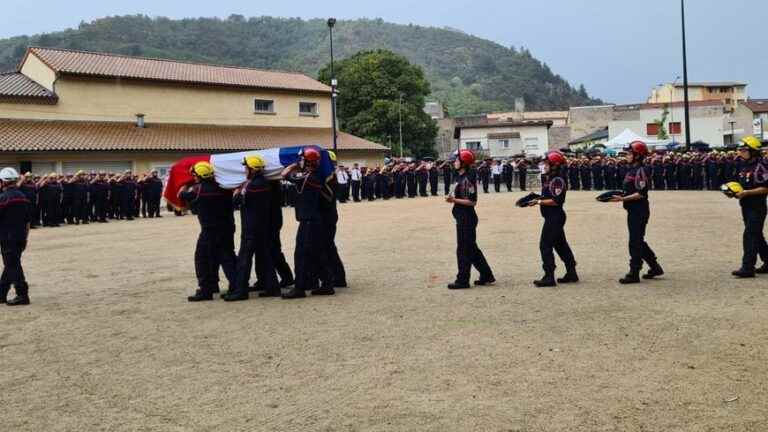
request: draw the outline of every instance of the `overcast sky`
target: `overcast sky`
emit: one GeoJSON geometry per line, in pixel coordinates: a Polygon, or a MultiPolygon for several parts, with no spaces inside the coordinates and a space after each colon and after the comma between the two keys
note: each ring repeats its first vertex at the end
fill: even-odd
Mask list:
{"type": "MultiPolygon", "coordinates": [[[[482,1],[452,0],[375,0],[269,1],[220,0],[213,2],[197,2],[186,0],[124,0],[117,2],[101,0],[4,0],[4,12],[0,17],[0,37],[56,31],[77,26],[79,22],[110,15],[141,14],[172,17],[224,17],[234,13],[250,16],[262,15],[309,18],[333,16],[344,19],[378,18],[397,23],[453,27],[504,45],[525,46],[537,57],[574,85],[583,83],[592,95],[611,102],[624,103],[644,101],[653,86],[663,82],[671,82],[682,72],[679,0],[486,0],[482,1]]],[[[749,83],[747,90],[750,98],[768,97],[768,2],[764,0],[687,0],[689,75],[690,81],[739,80],[749,83]]]]}

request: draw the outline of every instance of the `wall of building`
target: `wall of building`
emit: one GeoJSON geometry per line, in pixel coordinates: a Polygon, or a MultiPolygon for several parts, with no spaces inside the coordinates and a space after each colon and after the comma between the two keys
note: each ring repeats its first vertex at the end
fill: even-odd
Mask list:
{"type": "Polygon", "coordinates": [[[295,127],[331,127],[331,105],[329,96],[277,92],[189,86],[122,80],[84,79],[65,77],[57,80],[55,85],[59,100],[57,105],[0,104],[0,118],[112,121],[135,121],[135,114],[145,114],[145,122],[170,123],[295,127]],[[275,113],[271,114],[255,113],[254,104],[255,99],[273,100],[275,113]],[[318,104],[318,116],[304,116],[299,114],[299,102],[313,102],[318,104]]]}
{"type": "Polygon", "coordinates": [[[549,140],[548,127],[544,126],[504,126],[500,127],[474,128],[461,128],[460,144],[461,148],[467,148],[467,143],[472,142],[479,142],[483,151],[493,158],[502,158],[512,156],[524,152],[529,155],[542,156],[549,148],[549,140]],[[520,140],[510,140],[510,148],[504,148],[499,145],[498,140],[488,139],[489,134],[511,133],[516,132],[520,134],[520,140]]]}
{"type": "Polygon", "coordinates": [[[613,117],[614,105],[608,105],[606,106],[574,107],[569,110],[569,119],[568,124],[570,128],[570,140],[574,140],[582,137],[603,128],[608,127],[613,117]]]}
{"type": "Polygon", "coordinates": [[[454,136],[455,121],[451,118],[446,118],[437,120],[438,129],[438,133],[435,139],[435,151],[439,159],[445,159],[451,155],[457,148],[458,143],[454,136]]]}
{"type": "Polygon", "coordinates": [[[355,163],[358,163],[360,167],[374,167],[383,165],[385,153],[384,152],[363,150],[337,150],[337,159],[341,165],[351,166],[355,163]]]}
{"type": "MultiPolygon", "coordinates": [[[[724,125],[729,117],[724,113],[722,105],[692,107],[690,112],[691,122],[691,142],[701,140],[715,147],[720,147],[725,144],[724,135],[726,129],[724,125]]],[[[613,119],[609,125],[609,138],[611,139],[618,135],[626,129],[629,129],[641,137],[646,137],[650,139],[657,139],[657,135],[651,136],[647,135],[647,125],[661,119],[663,114],[663,109],[659,108],[616,110],[613,119]]],[[[684,107],[670,109],[665,124],[670,139],[680,142],[685,141],[684,107]],[[671,135],[669,123],[674,122],[680,122],[682,133],[671,135]]]]}
{"type": "Polygon", "coordinates": [[[21,73],[51,91],[55,91],[54,84],[56,80],[56,73],[46,65],[37,57],[33,55],[29,55],[22,66],[21,73]]]}
{"type": "Polygon", "coordinates": [[[568,148],[568,144],[571,139],[571,128],[567,126],[554,126],[549,129],[548,135],[549,133],[548,144],[550,150],[559,150],[563,148],[568,148]]]}

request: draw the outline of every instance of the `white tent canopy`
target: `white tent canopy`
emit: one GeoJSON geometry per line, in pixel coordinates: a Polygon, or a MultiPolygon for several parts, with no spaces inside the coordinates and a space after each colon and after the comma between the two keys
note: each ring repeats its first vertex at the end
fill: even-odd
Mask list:
{"type": "Polygon", "coordinates": [[[670,141],[651,139],[639,135],[629,129],[625,129],[625,130],[605,143],[606,149],[609,149],[619,151],[628,146],[632,141],[641,141],[645,143],[650,147],[664,146],[668,144],[670,141]]]}

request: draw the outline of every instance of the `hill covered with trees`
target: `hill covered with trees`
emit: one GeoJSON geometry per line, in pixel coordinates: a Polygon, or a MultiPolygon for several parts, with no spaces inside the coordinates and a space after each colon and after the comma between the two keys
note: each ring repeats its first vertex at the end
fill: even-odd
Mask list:
{"type": "MultiPolygon", "coordinates": [[[[226,19],[204,18],[175,20],[137,15],[102,18],[64,31],[31,36],[21,36],[0,40],[0,71],[13,70],[29,45],[98,51],[128,55],[167,58],[219,64],[302,71],[314,77],[329,62],[328,31],[325,21],[233,15],[226,19]]],[[[600,100],[591,98],[583,86],[575,88],[524,49],[503,46],[456,30],[387,23],[381,20],[360,19],[338,22],[334,30],[334,49],[338,59],[348,58],[363,50],[387,49],[403,56],[410,62],[422,67],[433,91],[428,99],[442,101],[453,115],[513,109],[515,98],[524,97],[527,109],[564,109],[568,106],[598,104],[600,100]]]]}

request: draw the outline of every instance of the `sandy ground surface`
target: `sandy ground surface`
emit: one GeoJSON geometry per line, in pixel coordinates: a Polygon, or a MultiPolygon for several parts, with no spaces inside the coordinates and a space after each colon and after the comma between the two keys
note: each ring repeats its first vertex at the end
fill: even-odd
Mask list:
{"type": "MultiPolygon", "coordinates": [[[[481,195],[479,241],[500,283],[493,287],[454,292],[444,287],[455,275],[455,237],[449,206],[439,198],[342,205],[338,242],[352,286],[335,296],[289,301],[262,298],[230,305],[220,300],[192,305],[184,299],[196,288],[191,258],[198,225],[192,216],[33,231],[25,262],[34,305],[24,308],[0,308],[0,403],[3,409],[0,431],[715,431],[768,431],[768,277],[745,281],[733,280],[728,273],[739,265],[741,225],[738,204],[717,193],[694,192],[653,193],[649,240],[667,271],[665,279],[624,288],[615,281],[627,268],[625,213],[617,204],[597,204],[593,193],[570,192],[567,233],[578,260],[582,284],[543,290],[530,284],[540,273],[538,239],[541,221],[538,209],[517,209],[512,204],[522,193],[481,195]]],[[[292,254],[295,228],[291,212],[286,211],[285,248],[292,254]]]]}

